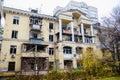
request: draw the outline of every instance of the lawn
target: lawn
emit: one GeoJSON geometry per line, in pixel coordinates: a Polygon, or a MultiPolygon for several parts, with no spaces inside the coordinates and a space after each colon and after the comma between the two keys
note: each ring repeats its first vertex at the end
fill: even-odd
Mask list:
{"type": "Polygon", "coordinates": [[[100,80],[120,80],[120,77],[115,77],[111,78],[107,78],[99,79],[100,80]]]}

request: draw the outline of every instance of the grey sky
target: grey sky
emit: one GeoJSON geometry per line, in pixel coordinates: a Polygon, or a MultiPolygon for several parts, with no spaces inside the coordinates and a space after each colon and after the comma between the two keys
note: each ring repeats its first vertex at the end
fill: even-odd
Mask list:
{"type": "MultiPolygon", "coordinates": [[[[4,5],[5,6],[12,7],[20,9],[27,10],[30,8],[34,8],[33,9],[37,8],[41,9],[41,12],[42,14],[53,15],[53,11],[56,6],[66,7],[65,6],[72,0],[5,0],[4,5]]],[[[107,15],[108,15],[108,14],[112,9],[114,7],[118,4],[120,3],[120,0],[75,0],[73,1],[84,2],[88,4],[88,5],[93,6],[97,8],[98,8],[98,13],[99,19],[104,16],[107,15]]]]}

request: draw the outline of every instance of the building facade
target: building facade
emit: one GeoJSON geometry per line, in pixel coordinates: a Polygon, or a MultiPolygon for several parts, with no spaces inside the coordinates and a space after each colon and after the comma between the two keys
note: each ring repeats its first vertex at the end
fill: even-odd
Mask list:
{"type": "MultiPolygon", "coordinates": [[[[5,20],[5,24],[2,42],[0,57],[0,70],[3,71],[14,71],[31,72],[35,70],[44,71],[54,68],[58,69],[67,70],[73,68],[79,68],[81,64],[78,64],[78,61],[87,48],[91,48],[95,51],[97,49],[99,45],[99,41],[97,37],[97,31],[93,25],[93,23],[97,22],[97,16],[95,20],[91,19],[91,18],[90,14],[86,13],[83,11],[79,9],[73,7],[74,3],[71,1],[66,7],[61,10],[57,7],[54,11],[54,16],[45,15],[43,14],[39,14],[37,10],[26,11],[18,9],[6,7],[3,8],[5,20]]],[[[84,8],[85,3],[80,3],[84,8]]],[[[85,9],[89,11],[89,8],[85,9]]],[[[96,13],[95,17],[97,14],[97,11],[96,9],[96,13]]],[[[80,2],[75,2],[78,3],[80,2]]],[[[89,7],[92,8],[94,7],[89,7]]]]}

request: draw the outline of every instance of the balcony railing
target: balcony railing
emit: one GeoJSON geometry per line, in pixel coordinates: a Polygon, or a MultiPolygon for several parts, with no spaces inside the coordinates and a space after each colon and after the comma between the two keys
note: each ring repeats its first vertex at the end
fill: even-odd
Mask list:
{"type": "Polygon", "coordinates": [[[45,51],[40,51],[34,52],[36,51],[28,51],[30,52],[25,51],[27,52],[22,52],[22,57],[49,57],[48,53],[45,51]]]}
{"type": "Polygon", "coordinates": [[[41,25],[37,24],[30,24],[31,30],[36,30],[41,31],[41,25]]]}
{"type": "Polygon", "coordinates": [[[63,30],[63,33],[70,34],[71,34],[71,30],[63,30]]]}
{"type": "Polygon", "coordinates": [[[73,54],[64,54],[64,59],[72,59],[73,58],[73,54]]]}
{"type": "Polygon", "coordinates": [[[41,38],[38,39],[34,38],[30,38],[30,43],[35,44],[41,44],[41,40],[42,41],[44,40],[41,38]]]}

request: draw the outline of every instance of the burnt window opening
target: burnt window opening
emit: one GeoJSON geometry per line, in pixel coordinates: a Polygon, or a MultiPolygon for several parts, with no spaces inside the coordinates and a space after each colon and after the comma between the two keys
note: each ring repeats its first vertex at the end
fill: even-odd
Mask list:
{"type": "Polygon", "coordinates": [[[23,45],[23,50],[21,51],[26,52],[36,52],[34,51],[41,52],[46,52],[46,46],[40,45],[30,45],[27,44],[23,45]],[[36,48],[37,48],[37,49],[36,50],[36,48]]]}

